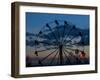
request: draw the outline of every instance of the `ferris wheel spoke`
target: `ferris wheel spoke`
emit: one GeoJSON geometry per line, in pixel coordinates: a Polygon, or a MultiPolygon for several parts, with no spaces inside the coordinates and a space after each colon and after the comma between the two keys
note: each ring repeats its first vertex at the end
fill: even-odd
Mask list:
{"type": "MultiPolygon", "coordinates": [[[[64,48],[72,51],[76,51],[77,49],[68,48],[64,48]]],[[[79,53],[80,52],[83,50],[78,49],[79,53]]]]}
{"type": "Polygon", "coordinates": [[[50,45],[56,45],[52,42],[51,44],[51,42],[43,41],[35,40],[34,43],[35,41],[35,46],[41,44],[39,43],[50,45]]]}
{"type": "MultiPolygon", "coordinates": [[[[46,46],[42,46],[46,48],[46,49],[41,50],[37,50],[36,48],[36,50],[34,54],[37,56],[39,56],[39,52],[41,52],[48,51],[53,49],[57,49],[58,48],[53,46],[53,47],[48,46],[50,47],[48,49],[46,46]]],[[[40,47],[39,47],[38,48],[42,48],[40,47]]]]}
{"type": "Polygon", "coordinates": [[[63,51],[63,52],[66,58],[66,62],[70,64],[71,63],[70,60],[66,54],[64,50],[63,51]]]}
{"type": "Polygon", "coordinates": [[[58,51],[57,51],[50,63],[51,64],[52,64],[56,57],[58,53],[58,51]]]}
{"type": "Polygon", "coordinates": [[[58,29],[56,30],[58,34],[58,39],[60,39],[60,32],[58,28],[59,27],[55,27],[58,29]]]}
{"type": "Polygon", "coordinates": [[[66,56],[64,49],[63,52],[66,58],[68,58],[67,54],[66,56]]]}
{"type": "Polygon", "coordinates": [[[68,24],[65,20],[64,22],[64,26],[62,36],[62,40],[63,40],[65,32],[65,28],[68,24]]]}
{"type": "Polygon", "coordinates": [[[69,30],[68,34],[66,33],[65,32],[65,37],[63,39],[64,43],[65,41],[69,36],[72,30],[75,29],[75,26],[71,26],[73,27],[69,30]]]}
{"type": "Polygon", "coordinates": [[[62,34],[62,40],[63,40],[65,32],[65,27],[64,25],[64,30],[62,34]]]}
{"type": "Polygon", "coordinates": [[[66,48],[68,47],[64,48],[72,51],[75,51],[77,49],[68,48],[66,48]]]}
{"type": "MultiPolygon", "coordinates": [[[[84,45],[84,42],[80,42],[71,44],[67,45],[63,45],[67,47],[68,46],[74,46],[74,45],[78,47],[79,44],[84,45]]],[[[76,49],[67,48],[67,49],[74,50],[76,49]]],[[[83,47],[84,49],[84,46],[83,47]]]]}
{"type": "Polygon", "coordinates": [[[55,52],[57,51],[57,49],[55,50],[48,55],[42,59],[40,60],[43,61],[46,59],[55,52]]]}
{"type": "Polygon", "coordinates": [[[64,51],[68,53],[69,54],[71,53],[69,51],[65,49],[64,51]]]}
{"type": "Polygon", "coordinates": [[[48,39],[51,40],[51,39],[48,34],[46,34],[48,35],[44,34],[44,32],[40,31],[38,36],[40,36],[38,37],[44,36],[48,39]]]}
{"type": "Polygon", "coordinates": [[[57,47],[50,47],[52,48],[47,48],[43,50],[39,50],[36,52],[42,52],[54,49],[57,49],[57,47]]]}
{"type": "Polygon", "coordinates": [[[69,40],[66,42],[65,41],[63,42],[68,43],[70,41],[71,41],[76,38],[80,36],[81,38],[82,34],[81,33],[77,34],[77,35],[73,37],[69,40]]]}
{"type": "Polygon", "coordinates": [[[39,43],[50,45],[55,45],[52,41],[52,43],[49,42],[39,41],[39,43]]]}
{"type": "Polygon", "coordinates": [[[57,32],[59,37],[58,39],[60,39],[60,35],[59,27],[58,27],[57,26],[60,26],[59,25],[59,23],[56,19],[55,21],[56,25],[58,25],[56,26],[57,32]]]}
{"type": "Polygon", "coordinates": [[[73,52],[69,52],[66,48],[65,51],[66,53],[67,51],[68,55],[73,56],[73,52]]]}
{"type": "Polygon", "coordinates": [[[69,46],[78,45],[80,43],[78,42],[76,43],[71,44],[67,45],[63,45],[65,46],[69,46]]]}
{"type": "Polygon", "coordinates": [[[59,64],[59,55],[58,53],[57,64],[59,64]]]}
{"type": "Polygon", "coordinates": [[[48,27],[54,37],[57,42],[58,42],[58,41],[55,34],[52,29],[47,23],[46,26],[47,27],[48,27]]]}

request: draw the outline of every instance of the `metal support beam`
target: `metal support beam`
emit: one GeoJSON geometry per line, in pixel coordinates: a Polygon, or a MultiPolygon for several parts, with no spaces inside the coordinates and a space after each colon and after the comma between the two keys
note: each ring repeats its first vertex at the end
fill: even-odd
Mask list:
{"type": "Polygon", "coordinates": [[[59,51],[60,61],[60,65],[64,64],[63,63],[63,56],[62,49],[63,45],[59,45],[59,51]]]}

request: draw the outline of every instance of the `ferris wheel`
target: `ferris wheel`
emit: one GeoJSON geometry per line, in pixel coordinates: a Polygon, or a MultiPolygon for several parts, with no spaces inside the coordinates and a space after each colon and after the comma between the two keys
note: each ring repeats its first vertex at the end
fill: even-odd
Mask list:
{"type": "Polygon", "coordinates": [[[82,56],[85,56],[84,47],[84,40],[82,40],[83,35],[79,28],[78,28],[70,22],[63,20],[54,20],[54,21],[47,23],[46,23],[38,33],[35,40],[34,41],[34,50],[33,54],[37,57],[37,62],[38,62],[37,64],[41,66],[45,66],[60,65],[64,65],[79,64],[81,61],[79,57],[80,52],[82,56]]]}

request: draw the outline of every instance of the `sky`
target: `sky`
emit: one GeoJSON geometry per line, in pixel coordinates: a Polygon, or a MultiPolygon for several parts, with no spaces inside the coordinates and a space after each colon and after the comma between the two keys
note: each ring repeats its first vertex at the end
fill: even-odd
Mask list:
{"type": "MultiPolygon", "coordinates": [[[[71,14],[58,14],[44,13],[40,13],[26,12],[26,32],[34,33],[38,33],[44,25],[47,25],[45,24],[53,21],[54,22],[56,20],[64,20],[65,22],[65,20],[72,23],[73,24],[77,26],[75,27],[81,28],[85,28],[83,29],[89,28],[89,15],[77,15],[73,14],[75,15],[71,14]]],[[[26,53],[27,55],[33,57],[31,58],[35,60],[31,61],[34,62],[31,64],[37,65],[38,64],[37,61],[35,53],[34,55],[33,53],[35,49],[32,47],[27,47],[26,49],[26,53]]],[[[41,52],[42,55],[38,54],[40,55],[38,56],[43,58],[52,52],[48,51],[50,52],[46,51],[45,52],[41,52]]],[[[47,62],[44,64],[48,64],[51,60],[53,56],[54,58],[54,55],[57,53],[53,53],[52,56],[50,56],[48,60],[44,60],[47,62]]],[[[88,48],[87,53],[90,53],[88,51],[90,50],[88,48]]],[[[52,65],[57,65],[55,63],[52,65]]],[[[58,60],[57,57],[56,60],[58,60]]],[[[83,47],[82,48],[83,50],[83,47]]]]}
{"type": "Polygon", "coordinates": [[[65,20],[70,22],[80,28],[87,29],[85,28],[89,28],[89,15],[83,15],[69,14],[58,14],[44,13],[38,13],[30,12],[26,12],[26,32],[34,33],[38,33],[40,30],[45,24],[55,20],[65,20]]]}

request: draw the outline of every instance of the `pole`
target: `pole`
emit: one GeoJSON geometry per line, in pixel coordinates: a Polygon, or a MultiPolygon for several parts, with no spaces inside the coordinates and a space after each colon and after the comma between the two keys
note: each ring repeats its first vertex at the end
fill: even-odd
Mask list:
{"type": "Polygon", "coordinates": [[[59,52],[60,60],[60,64],[61,66],[63,62],[63,58],[62,47],[64,46],[60,45],[59,46],[59,52]]]}

